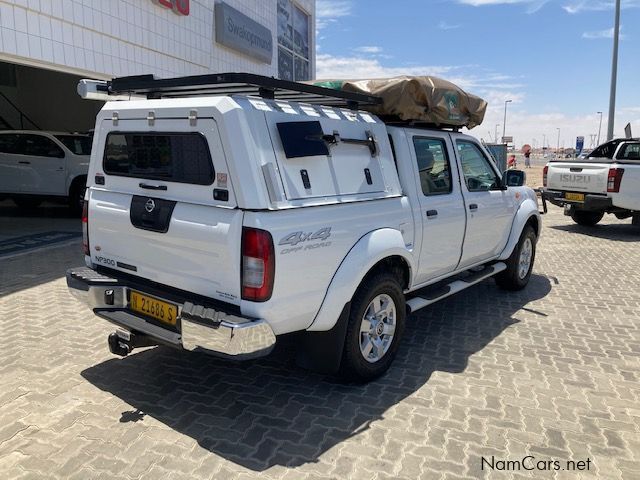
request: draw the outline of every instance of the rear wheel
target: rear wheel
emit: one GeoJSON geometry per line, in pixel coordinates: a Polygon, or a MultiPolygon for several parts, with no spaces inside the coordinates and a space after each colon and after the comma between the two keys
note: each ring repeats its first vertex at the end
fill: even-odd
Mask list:
{"type": "Polygon", "coordinates": [[[597,224],[604,216],[604,212],[598,212],[572,209],[571,213],[571,217],[576,224],[583,226],[593,226],[597,224]]]}
{"type": "Polygon", "coordinates": [[[79,216],[82,212],[86,187],[86,178],[75,179],[70,189],[68,203],[69,201],[69,207],[73,214],[79,216]]]}
{"type": "Polygon", "coordinates": [[[495,280],[498,286],[506,290],[514,291],[523,289],[528,283],[531,276],[535,258],[537,239],[535,232],[531,226],[526,226],[522,233],[519,242],[506,263],[508,268],[495,276],[495,280]]]}
{"type": "Polygon", "coordinates": [[[396,277],[387,273],[381,273],[370,277],[360,286],[352,301],[341,365],[341,375],[348,379],[363,382],[371,380],[383,374],[390,366],[396,354],[404,328],[406,313],[405,300],[401,285],[396,277]]]}

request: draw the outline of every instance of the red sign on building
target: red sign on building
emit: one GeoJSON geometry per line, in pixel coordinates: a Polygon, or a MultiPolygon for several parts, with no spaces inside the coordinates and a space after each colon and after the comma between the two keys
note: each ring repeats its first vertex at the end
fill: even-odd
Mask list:
{"type": "Polygon", "coordinates": [[[185,16],[189,15],[190,9],[190,0],[151,0],[156,4],[160,6],[165,8],[170,9],[176,14],[185,16]]]}

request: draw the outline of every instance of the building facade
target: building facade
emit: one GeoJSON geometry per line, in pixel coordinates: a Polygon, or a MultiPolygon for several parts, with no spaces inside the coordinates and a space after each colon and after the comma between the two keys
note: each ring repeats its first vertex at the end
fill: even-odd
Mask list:
{"type": "MultiPolygon", "coordinates": [[[[309,80],[315,75],[315,0],[0,0],[0,91],[30,118],[51,121],[44,106],[39,111],[34,104],[38,95],[34,89],[58,86],[71,101],[79,77],[105,79],[120,76],[147,74],[166,77],[223,72],[250,72],[292,80],[309,80]],[[73,93],[66,92],[71,84],[75,87],[73,93]]],[[[0,116],[18,116],[7,104],[0,99],[0,116]]]]}

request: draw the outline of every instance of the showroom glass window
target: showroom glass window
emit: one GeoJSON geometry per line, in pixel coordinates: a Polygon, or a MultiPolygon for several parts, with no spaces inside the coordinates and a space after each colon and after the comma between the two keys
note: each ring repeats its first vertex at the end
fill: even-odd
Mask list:
{"type": "Polygon", "coordinates": [[[290,0],[278,0],[278,75],[279,79],[294,81],[309,80],[311,75],[310,66],[310,16],[290,0]]]}

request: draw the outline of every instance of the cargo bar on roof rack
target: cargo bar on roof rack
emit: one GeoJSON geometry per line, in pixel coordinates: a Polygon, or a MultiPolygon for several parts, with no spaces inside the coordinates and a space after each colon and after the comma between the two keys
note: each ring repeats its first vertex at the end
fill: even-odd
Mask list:
{"type": "Polygon", "coordinates": [[[119,95],[124,94],[143,95],[150,99],[213,95],[241,95],[258,96],[263,98],[299,102],[357,109],[359,105],[374,105],[382,103],[382,99],[377,96],[348,92],[296,82],[289,81],[248,73],[223,73],[169,78],[156,78],[152,75],[144,75],[115,78],[107,83],[107,87],[109,95],[119,95]]]}

